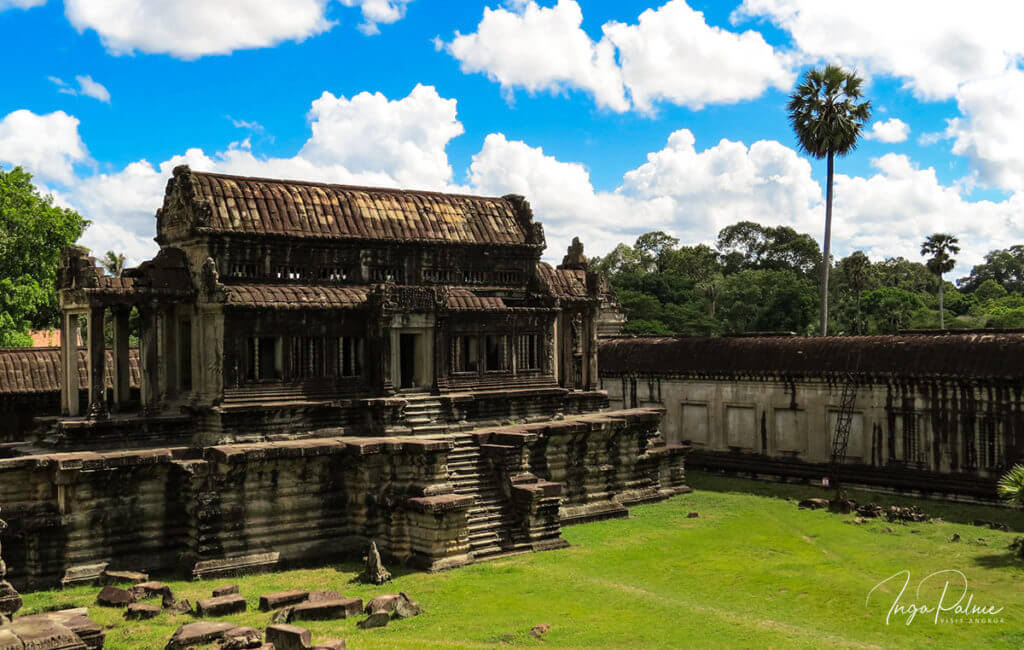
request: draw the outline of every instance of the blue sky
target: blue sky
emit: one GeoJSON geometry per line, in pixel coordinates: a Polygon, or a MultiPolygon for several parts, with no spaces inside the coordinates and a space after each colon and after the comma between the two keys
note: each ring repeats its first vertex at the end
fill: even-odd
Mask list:
{"type": "Polygon", "coordinates": [[[153,219],[169,169],[180,161],[219,171],[482,193],[522,192],[547,227],[550,259],[559,258],[574,234],[596,254],[651,229],[667,230],[688,243],[711,241],[719,228],[741,219],[787,224],[821,237],[824,164],[799,155],[784,112],[787,92],[810,65],[834,60],[864,73],[880,131],[837,165],[835,250],[842,255],[861,248],[875,258],[898,255],[916,259],[922,237],[941,229],[961,236],[964,249],[957,272],[964,273],[990,249],[1024,241],[1024,75],[1019,67],[1024,44],[1011,27],[1021,22],[1004,3],[920,2],[865,2],[852,9],[810,0],[611,2],[592,0],[459,0],[225,0],[216,4],[195,0],[0,0],[0,36],[12,57],[0,96],[0,164],[28,167],[45,189],[95,222],[83,243],[98,250],[124,250],[136,261],[152,252],[153,219]]]}

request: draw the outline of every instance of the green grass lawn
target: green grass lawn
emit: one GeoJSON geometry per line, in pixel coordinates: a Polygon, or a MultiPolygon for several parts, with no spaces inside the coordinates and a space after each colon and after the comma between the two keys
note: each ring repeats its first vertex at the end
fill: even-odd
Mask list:
{"type": "MultiPolygon", "coordinates": [[[[424,615],[374,630],[357,630],[354,620],[302,624],[314,630],[314,640],[345,637],[349,648],[634,647],[808,648],[843,647],[1024,648],[1024,563],[1012,559],[1006,547],[1016,535],[969,525],[975,519],[997,520],[1024,531],[1024,512],[852,493],[861,502],[916,504],[945,521],[902,525],[879,520],[861,525],[850,523],[854,517],[798,509],[790,498],[824,495],[811,488],[690,474],[695,493],[660,503],[632,508],[631,518],[569,527],[563,533],[572,546],[564,550],[515,556],[437,574],[398,572],[392,584],[381,588],[350,584],[359,567],[353,564],[210,582],[171,582],[177,596],[196,601],[217,586],[238,581],[249,601],[250,613],[228,618],[241,624],[265,627],[270,616],[254,610],[261,593],[291,588],[332,589],[367,599],[384,592],[404,591],[424,607],[424,615]],[[919,598],[913,593],[922,577],[949,568],[964,572],[976,605],[1002,607],[997,623],[934,623],[934,615],[921,614],[908,626],[905,616],[884,620],[900,585],[889,582],[864,603],[869,591],[882,580],[906,569],[913,576],[903,602],[934,606],[942,583],[927,583],[919,598]],[[552,626],[542,642],[531,637],[528,630],[544,622],[552,626]],[[690,511],[700,512],[699,519],[686,518],[690,511]],[[961,542],[946,541],[956,532],[961,542]]],[[[61,606],[90,606],[90,617],[108,627],[107,648],[161,648],[176,628],[191,617],[163,615],[148,622],[124,622],[120,612],[94,606],[95,587],[25,595],[25,614],[61,606]]]]}

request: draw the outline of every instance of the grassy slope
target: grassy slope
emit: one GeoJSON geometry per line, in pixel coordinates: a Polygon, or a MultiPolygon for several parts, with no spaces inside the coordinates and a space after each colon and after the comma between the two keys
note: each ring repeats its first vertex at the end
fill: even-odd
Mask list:
{"type": "MultiPolygon", "coordinates": [[[[385,589],[347,584],[359,567],[350,565],[243,578],[239,581],[252,609],[260,593],[290,588],[335,589],[366,599],[385,591],[405,591],[424,605],[425,615],[377,630],[361,631],[352,620],[308,624],[317,639],[346,637],[349,648],[494,647],[504,645],[576,647],[916,647],[1024,647],[1024,564],[1012,561],[1006,547],[1015,535],[952,522],[985,518],[1006,522],[1024,531],[1024,513],[923,502],[925,510],[948,520],[944,523],[900,525],[879,521],[863,525],[848,524],[851,518],[796,509],[795,503],[777,497],[815,494],[812,489],[693,474],[694,494],[633,509],[631,518],[572,527],[563,533],[573,546],[565,550],[507,558],[438,574],[402,573],[385,589]],[[898,620],[887,627],[883,619],[896,589],[864,606],[867,593],[878,581],[908,568],[916,581],[936,570],[958,568],[967,575],[976,603],[1002,605],[1005,624],[935,624],[923,616],[908,627],[898,620]],[[528,629],[542,622],[553,626],[544,643],[531,639],[528,629]],[[965,540],[957,544],[946,541],[956,531],[965,540]],[[685,518],[692,509],[701,512],[698,519],[685,518]]],[[[110,628],[106,648],[160,648],[186,617],[162,615],[151,622],[125,624],[118,611],[91,606],[90,616],[110,628]]],[[[50,607],[90,605],[97,588],[77,588],[69,591],[28,594],[24,614],[50,607]]],[[[178,596],[194,601],[228,580],[199,583],[172,582],[178,596]]],[[[254,611],[229,618],[241,624],[265,626],[269,615],[254,611]]],[[[865,501],[910,503],[908,499],[853,495],[865,501]]]]}

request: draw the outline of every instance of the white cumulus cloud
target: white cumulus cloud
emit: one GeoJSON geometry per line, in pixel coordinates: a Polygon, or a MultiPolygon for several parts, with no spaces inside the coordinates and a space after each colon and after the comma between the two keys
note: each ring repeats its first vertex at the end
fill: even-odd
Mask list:
{"type": "Polygon", "coordinates": [[[23,9],[27,9],[44,5],[48,0],[0,0],[0,11],[14,8],[23,9]]]}
{"type": "Polygon", "coordinates": [[[787,88],[794,79],[790,57],[774,50],[757,31],[737,33],[708,25],[702,13],[692,9],[684,0],[671,0],[659,9],[643,11],[635,25],[611,21],[602,26],[603,37],[595,42],[582,28],[583,12],[576,0],[559,0],[553,8],[540,7],[534,0],[516,0],[506,8],[486,9],[475,33],[457,34],[448,44],[440,44],[459,61],[464,72],[485,74],[508,92],[520,87],[530,92],[577,89],[591,94],[599,106],[621,113],[634,108],[650,112],[658,101],[694,108],[755,98],[771,87],[787,88]]]}
{"type": "Polygon", "coordinates": [[[868,139],[876,140],[886,143],[899,143],[907,140],[911,130],[909,125],[897,118],[891,118],[888,120],[874,122],[869,130],[865,132],[864,137],[868,139]]]}
{"type": "Polygon", "coordinates": [[[360,26],[361,31],[369,35],[380,33],[378,24],[391,24],[404,17],[406,6],[413,0],[341,0],[342,4],[351,7],[360,7],[364,22],[360,26]]]}
{"type": "Polygon", "coordinates": [[[44,115],[39,115],[21,108],[0,119],[0,161],[10,165],[21,166],[39,178],[41,182],[71,184],[75,178],[74,164],[88,161],[87,149],[78,132],[79,119],[60,111],[44,115]]]}
{"type": "Polygon", "coordinates": [[[950,120],[945,136],[953,139],[952,153],[966,156],[983,184],[1015,191],[1024,190],[1024,71],[1014,70],[997,76],[966,83],[958,89],[956,97],[959,108],[963,116],[950,120]]]}

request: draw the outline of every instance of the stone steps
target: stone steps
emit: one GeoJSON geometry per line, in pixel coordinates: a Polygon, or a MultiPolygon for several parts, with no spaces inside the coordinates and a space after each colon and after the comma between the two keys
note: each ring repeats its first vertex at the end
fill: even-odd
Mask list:
{"type": "Polygon", "coordinates": [[[513,523],[504,497],[497,486],[493,485],[490,466],[481,456],[479,446],[471,436],[465,435],[454,438],[455,447],[449,455],[448,476],[455,493],[474,497],[474,504],[467,514],[469,545],[474,557],[479,558],[500,554],[515,550],[517,546],[510,537],[510,527],[513,523]]]}

